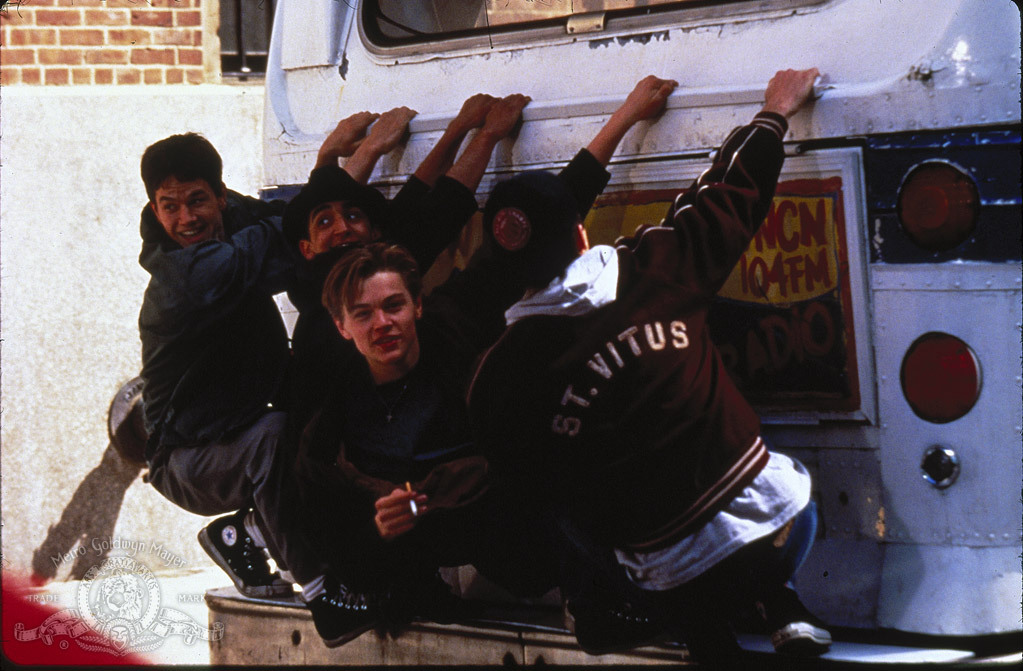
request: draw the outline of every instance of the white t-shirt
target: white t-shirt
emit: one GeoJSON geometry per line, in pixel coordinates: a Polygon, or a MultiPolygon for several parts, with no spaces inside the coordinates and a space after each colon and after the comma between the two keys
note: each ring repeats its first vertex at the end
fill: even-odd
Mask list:
{"type": "Polygon", "coordinates": [[[639,588],[658,591],[671,589],[692,580],[746,544],[773,533],[782,527],[809,503],[811,483],[809,474],[801,463],[784,455],[771,452],[768,463],[752,482],[727,506],[698,531],[684,538],[674,545],[653,552],[636,552],[614,549],[618,562],[625,567],[630,578],[639,588]]]}

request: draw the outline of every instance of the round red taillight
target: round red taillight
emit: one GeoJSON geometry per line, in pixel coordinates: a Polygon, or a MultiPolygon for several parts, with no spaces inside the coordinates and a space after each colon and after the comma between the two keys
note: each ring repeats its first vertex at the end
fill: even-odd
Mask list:
{"type": "Polygon", "coordinates": [[[918,246],[931,251],[945,251],[958,246],[972,235],[979,215],[980,201],[975,182],[964,171],[949,163],[938,161],[931,161],[917,165],[908,173],[901,186],[898,194],[897,211],[900,223],[907,234],[918,246]]]}
{"type": "Polygon", "coordinates": [[[932,332],[919,337],[909,348],[902,362],[901,379],[904,396],[915,413],[921,418],[934,423],[947,423],[964,416],[975,404],[979,396],[981,385],[981,371],[979,361],[971,348],[957,337],[943,333],[932,332]]]}

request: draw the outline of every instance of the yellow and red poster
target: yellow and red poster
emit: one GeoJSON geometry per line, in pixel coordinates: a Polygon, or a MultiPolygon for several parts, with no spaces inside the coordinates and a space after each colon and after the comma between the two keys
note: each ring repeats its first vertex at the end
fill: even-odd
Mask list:
{"type": "MultiPolygon", "coordinates": [[[[711,331],[730,373],[748,398],[759,406],[787,410],[844,410],[859,407],[858,386],[848,271],[842,180],[837,177],[781,181],[768,214],[721,290],[709,317],[711,331]]],[[[632,234],[640,225],[659,223],[678,191],[657,189],[613,193],[599,198],[586,222],[592,243],[610,243],[619,236],[632,234]]]]}

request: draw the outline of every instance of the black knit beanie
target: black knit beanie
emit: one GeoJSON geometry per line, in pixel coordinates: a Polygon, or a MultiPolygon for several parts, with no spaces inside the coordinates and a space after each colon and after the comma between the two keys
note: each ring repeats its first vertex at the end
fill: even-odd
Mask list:
{"type": "Polygon", "coordinates": [[[495,260],[527,287],[541,287],[560,274],[578,255],[575,232],[579,217],[577,202],[572,192],[561,178],[547,171],[531,171],[519,174],[497,185],[488,200],[484,212],[484,230],[489,239],[495,260]]]}

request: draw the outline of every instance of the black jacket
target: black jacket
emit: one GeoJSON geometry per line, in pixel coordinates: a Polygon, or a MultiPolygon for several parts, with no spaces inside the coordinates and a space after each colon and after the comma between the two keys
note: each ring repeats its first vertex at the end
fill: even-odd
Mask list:
{"type": "Polygon", "coordinates": [[[706,315],[715,295],[767,214],[782,164],[785,121],[780,116],[760,114],[753,123],[729,135],[712,166],[675,201],[662,224],[648,227],[617,243],[617,292],[613,301],[580,315],[557,314],[557,308],[545,306],[513,323],[485,356],[470,389],[469,406],[477,437],[496,474],[537,497],[566,505],[575,519],[594,536],[610,546],[647,551],[661,548],[699,528],[750,482],[767,462],[768,454],[759,438],[759,419],[731,381],[706,329],[706,315]]]}
{"type": "Polygon", "coordinates": [[[253,422],[277,397],[284,380],[289,355],[286,331],[273,297],[293,282],[295,259],[281,233],[280,219],[283,203],[267,203],[229,191],[223,217],[225,241],[209,241],[183,248],[168,236],[148,206],[141,212],[142,251],[138,262],[151,276],[139,315],[145,421],[150,437],[145,455],[150,462],[164,449],[219,440],[253,422]]]}

